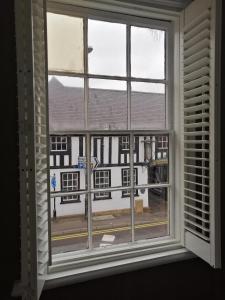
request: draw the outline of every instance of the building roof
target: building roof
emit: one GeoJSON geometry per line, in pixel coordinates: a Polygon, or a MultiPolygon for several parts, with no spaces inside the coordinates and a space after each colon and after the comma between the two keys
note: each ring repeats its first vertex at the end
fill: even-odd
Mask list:
{"type": "MultiPolygon", "coordinates": [[[[65,86],[53,76],[49,83],[49,130],[51,134],[64,133],[72,133],[76,130],[80,130],[84,129],[84,90],[79,87],[75,87],[65,86]]],[[[89,96],[88,110],[89,122],[89,129],[96,129],[100,130],[109,129],[116,130],[120,129],[123,130],[127,129],[127,96],[126,91],[111,90],[105,89],[90,89],[89,96]]],[[[132,92],[132,108],[131,113],[132,129],[161,129],[165,128],[165,95],[157,93],[132,92]]]]}

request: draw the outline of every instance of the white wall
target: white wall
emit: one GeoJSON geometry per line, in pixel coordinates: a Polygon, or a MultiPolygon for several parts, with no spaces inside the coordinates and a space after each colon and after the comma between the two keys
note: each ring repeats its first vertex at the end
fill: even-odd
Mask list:
{"type": "MultiPolygon", "coordinates": [[[[122,191],[116,191],[111,193],[112,199],[100,200],[93,200],[92,204],[92,208],[93,212],[107,211],[108,210],[125,209],[130,208],[130,197],[122,198],[122,191]]],[[[61,197],[56,197],[55,201],[56,203],[56,210],[57,216],[61,216],[77,214],[84,214],[85,205],[84,200],[85,195],[80,196],[81,203],[73,203],[61,204],[61,197]]],[[[74,168],[64,168],[62,169],[50,169],[50,176],[52,177],[54,173],[56,177],[56,191],[61,191],[61,182],[60,173],[65,172],[69,172],[80,171],[80,189],[85,189],[85,171],[83,168],[82,170],[74,168]]],[[[121,175],[121,171],[122,167],[118,166],[117,167],[105,168],[98,168],[98,170],[104,169],[111,170],[111,187],[122,187],[121,175]]],[[[147,184],[147,167],[138,166],[138,185],[147,184]]],[[[148,193],[146,189],[144,194],[141,193],[139,189],[139,196],[134,199],[143,199],[143,203],[144,207],[148,206],[148,193]]],[[[53,214],[53,205],[55,199],[51,198],[51,214],[53,214]]],[[[93,172],[92,174],[92,183],[93,181],[93,172]]],[[[53,189],[51,186],[51,192],[53,189]]]]}

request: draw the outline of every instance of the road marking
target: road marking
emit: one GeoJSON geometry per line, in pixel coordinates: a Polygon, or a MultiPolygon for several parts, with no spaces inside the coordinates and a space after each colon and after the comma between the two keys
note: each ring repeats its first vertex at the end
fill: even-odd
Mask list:
{"type": "MultiPolygon", "coordinates": [[[[53,241],[57,241],[61,240],[77,238],[82,237],[87,237],[89,233],[85,232],[81,232],[81,233],[70,234],[66,235],[55,236],[50,239],[53,241]]],[[[116,232],[126,231],[131,229],[131,226],[123,226],[125,227],[110,228],[112,229],[97,230],[93,232],[93,235],[98,235],[105,234],[109,233],[116,232]]],[[[154,227],[168,224],[168,221],[164,220],[164,221],[155,222],[143,224],[135,225],[135,229],[140,229],[150,227],[154,227]]]]}

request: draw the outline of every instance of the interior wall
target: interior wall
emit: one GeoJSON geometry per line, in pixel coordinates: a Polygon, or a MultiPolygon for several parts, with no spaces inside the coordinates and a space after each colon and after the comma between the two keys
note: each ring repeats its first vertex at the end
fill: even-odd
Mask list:
{"type": "MultiPolygon", "coordinates": [[[[3,76],[1,92],[2,98],[1,113],[2,135],[1,144],[2,156],[1,170],[2,180],[2,189],[0,216],[1,244],[2,255],[1,268],[0,299],[5,300],[11,299],[10,294],[14,281],[19,279],[20,273],[19,210],[19,192],[18,149],[17,100],[16,70],[15,30],[14,27],[14,0],[5,1],[0,10],[1,46],[1,71],[3,76]]],[[[158,300],[167,298],[172,299],[214,299],[219,300],[225,299],[224,287],[225,281],[225,270],[214,270],[205,263],[199,259],[191,260],[142,270],[99,279],[70,286],[51,290],[43,292],[41,300],[54,299],[87,299],[91,296],[92,299],[156,299],[158,300]]],[[[225,264],[225,249],[224,245],[225,229],[225,209],[224,202],[222,202],[222,239],[223,267],[225,264]]],[[[225,57],[222,55],[222,96],[221,99],[224,99],[225,93],[225,87],[223,84],[225,81],[225,57]]],[[[221,121],[222,129],[221,135],[222,139],[221,151],[225,154],[224,144],[225,122],[221,121]]],[[[222,42],[223,46],[222,53],[225,53],[225,32],[223,32],[223,37],[222,42]]],[[[223,121],[223,113],[225,110],[224,103],[222,100],[221,115],[223,121]]],[[[221,170],[224,170],[224,155],[222,155],[221,170]]],[[[224,172],[222,172],[222,184],[225,180],[224,172]]],[[[222,189],[222,194],[221,199],[224,199],[224,192],[222,189]]],[[[223,6],[223,16],[225,10],[223,6]]]]}

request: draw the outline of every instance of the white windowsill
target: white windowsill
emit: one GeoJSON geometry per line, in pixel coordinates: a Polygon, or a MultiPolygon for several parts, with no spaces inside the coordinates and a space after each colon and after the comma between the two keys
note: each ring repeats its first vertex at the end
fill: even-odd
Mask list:
{"type": "MultiPolygon", "coordinates": [[[[43,277],[45,284],[44,289],[49,289],[72,284],[102,277],[104,277],[122,273],[161,265],[180,261],[190,259],[196,256],[190,252],[185,248],[178,244],[174,245],[174,250],[168,250],[160,252],[129,258],[121,258],[123,259],[108,262],[104,262],[92,265],[88,265],[70,269],[64,270],[62,266],[61,267],[56,265],[50,267],[50,273],[43,277]]],[[[66,267],[69,268],[68,264],[66,267]]]]}

